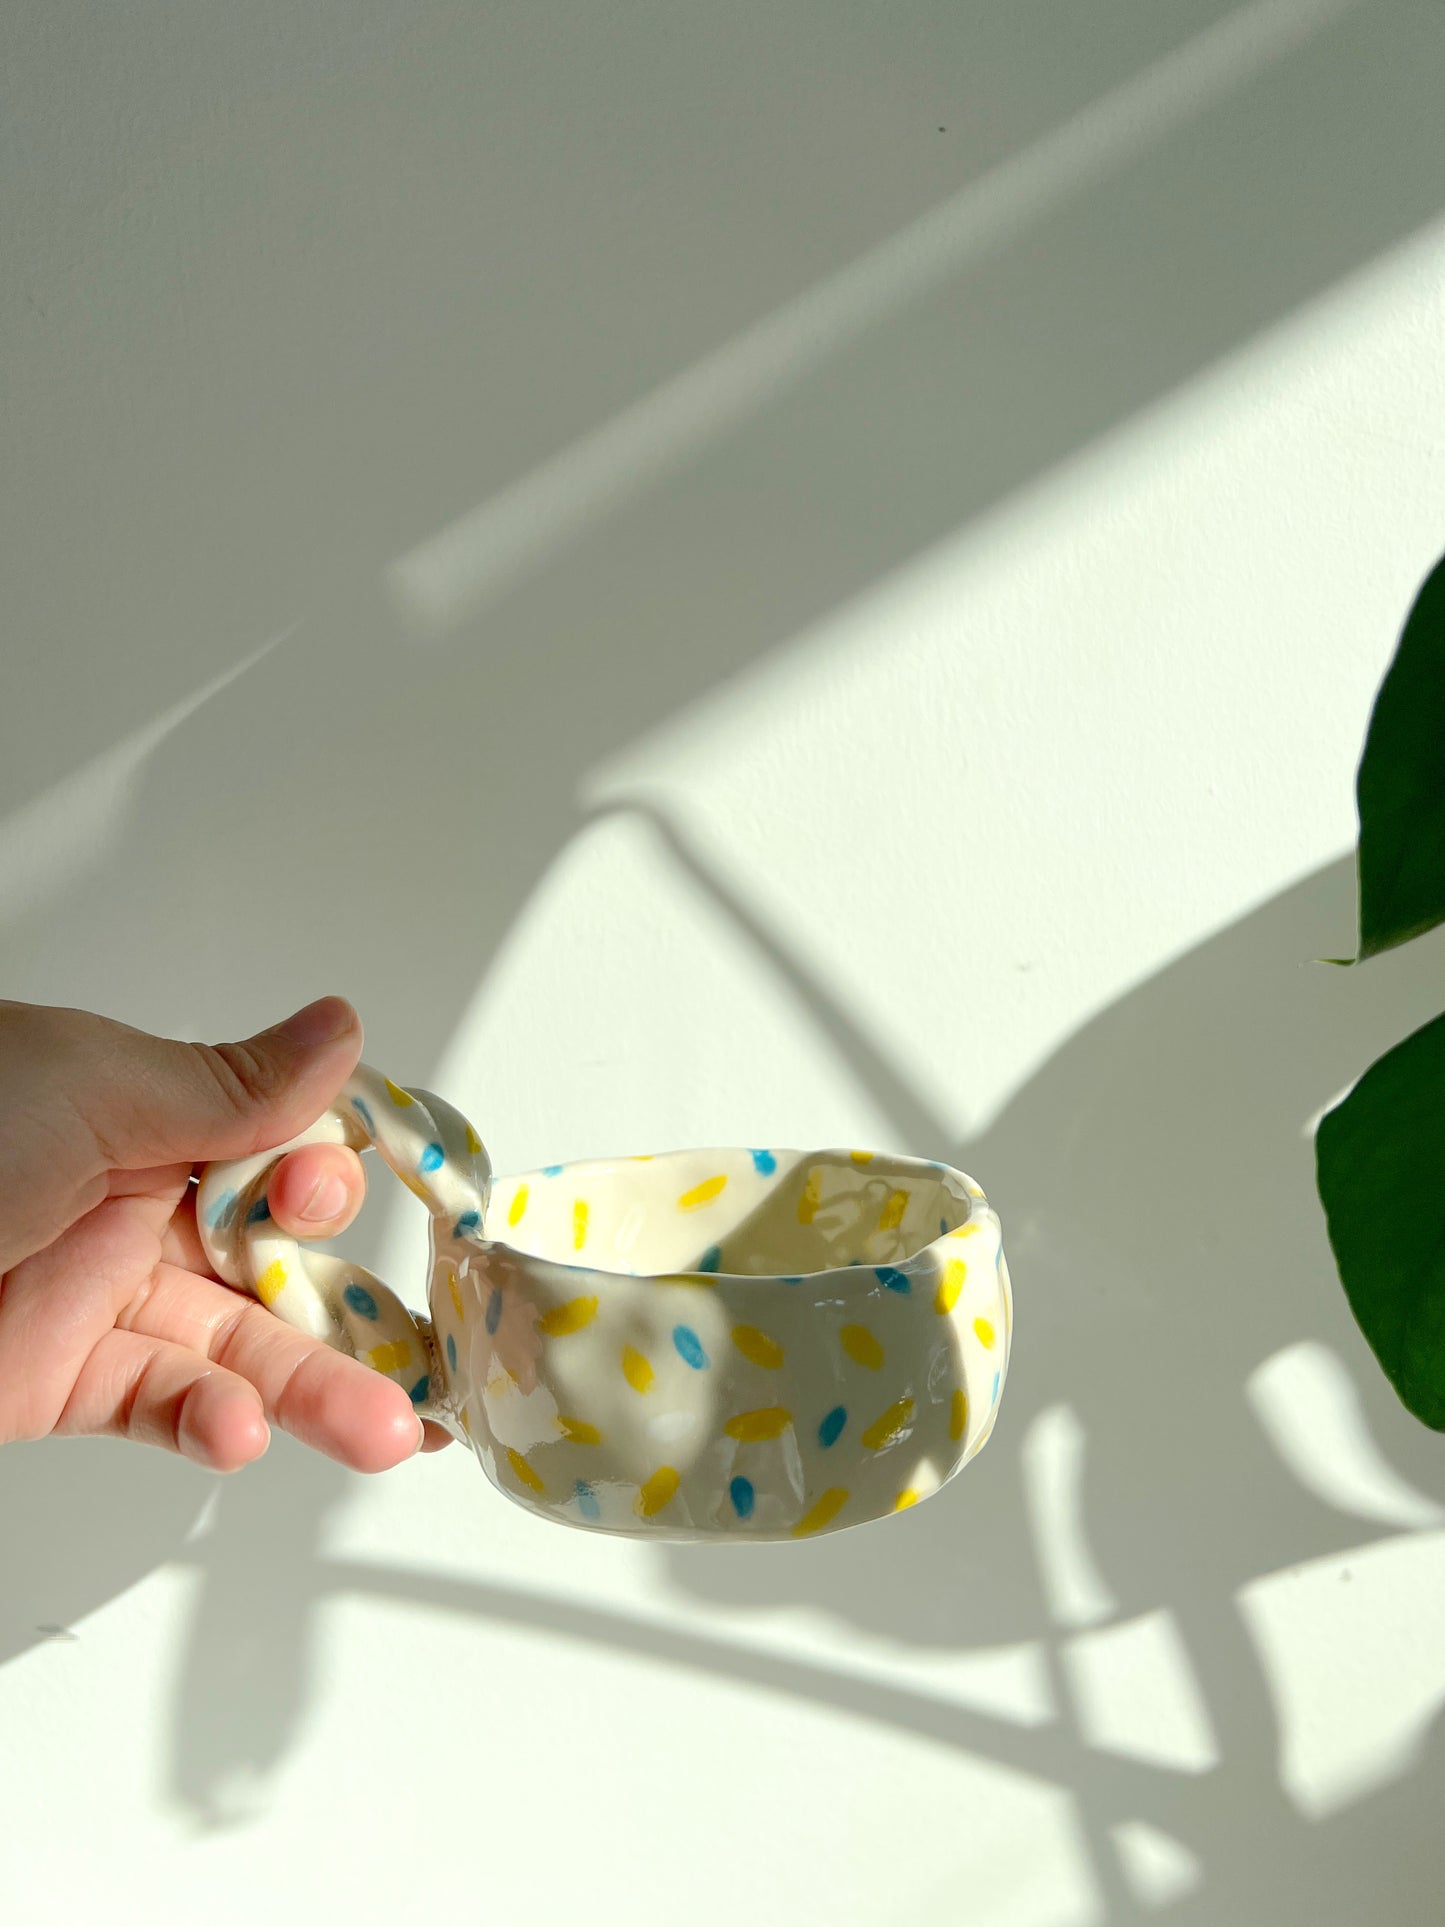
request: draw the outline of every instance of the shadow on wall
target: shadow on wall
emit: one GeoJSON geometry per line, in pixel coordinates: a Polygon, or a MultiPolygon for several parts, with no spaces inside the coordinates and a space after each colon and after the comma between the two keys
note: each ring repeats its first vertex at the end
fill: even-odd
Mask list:
{"type": "Polygon", "coordinates": [[[1305,1340],[1346,1361],[1364,1422],[1388,1465],[1445,1500],[1439,1441],[1407,1416],[1371,1360],[1337,1285],[1314,1189],[1308,1123],[1379,1052],[1438,1009],[1442,938],[1376,972],[1340,973],[1309,960],[1338,952],[1354,921],[1353,863],[1337,863],[1168,968],[1079,1032],[976,1139],[958,1145],[876,1055],[845,1013],[819,994],[778,934],[762,928],[674,831],[658,823],[676,856],[746,930],[909,1142],[978,1176],[1001,1214],[1018,1296],[1017,1343],[999,1436],[974,1468],[893,1530],[887,1560],[859,1533],[708,1561],[695,1547],[668,1550],[673,1581],[692,1597],[737,1608],[808,1606],[885,1639],[945,1650],[1050,1637],[1059,1701],[1068,1705],[1062,1635],[1166,1609],[1174,1620],[1213,1728],[1220,1766],[1202,1778],[1165,1774],[1131,1787],[1081,1750],[1061,1777],[1076,1791],[1107,1889],[1106,1831],[1137,1816],[1183,1841],[1205,1869],[1199,1919],[1246,1922],[1308,1917],[1311,1895],[1336,1919],[1352,1905],[1398,1922],[1433,1919],[1424,1874],[1438,1867],[1432,1778],[1422,1771],[1326,1829],[1305,1824],[1279,1791],[1280,1734],[1270,1687],[1242,1623],[1236,1596],[1252,1579],[1359,1543],[1362,1521],[1445,1518],[1421,1496],[1389,1496],[1384,1464],[1371,1497],[1330,1486],[1331,1437],[1316,1441],[1322,1463],[1307,1491],[1271,1441],[1257,1375],[1268,1360],[1305,1340]],[[1044,1450],[1061,1408],[1077,1419],[1078,1453],[1049,1494],[1044,1450]]]}
{"type": "MultiPolygon", "coordinates": [[[[815,64],[810,32],[751,65],[745,96],[781,149],[753,229],[737,217],[664,236],[678,279],[635,282],[624,306],[603,220],[587,249],[534,178],[521,232],[537,217],[536,263],[567,262],[568,299],[546,300],[505,249],[463,300],[444,221],[406,224],[395,287],[447,289],[380,365],[298,290],[285,358],[295,393],[225,365],[200,409],[176,408],[164,432],[205,434],[204,448],[137,449],[96,520],[125,550],[118,582],[152,584],[153,608],[107,612],[107,644],[64,673],[69,636],[95,634],[63,601],[73,577],[28,583],[6,667],[14,728],[0,764],[0,801],[9,810],[53,788],[25,843],[77,808],[68,861],[49,851],[29,914],[12,913],[3,957],[12,994],[95,1000],[94,964],[58,936],[50,910],[73,889],[108,939],[107,997],[133,1021],[174,1025],[174,998],[148,966],[155,928],[174,926],[179,877],[188,909],[181,961],[201,984],[264,985],[244,906],[265,903],[284,918],[290,981],[343,981],[385,1035],[385,1061],[433,1065],[518,905],[577,826],[572,801],[581,772],[1001,503],[1445,208],[1445,153],[1435,136],[1445,42],[1436,13],[1410,0],[1259,0],[1238,9],[1120,1],[1068,42],[1056,9],[932,9],[876,29],[826,8],[825,52],[848,99],[869,72],[928,91],[947,73],[968,97],[959,160],[863,168],[828,119],[839,168],[825,202],[776,81],[815,64]],[[317,601],[295,552],[345,554],[312,619],[111,787],[86,781],[123,726],[138,740],[182,688],[204,688],[317,601]],[[260,422],[273,441],[251,455],[267,484],[237,498],[245,463],[208,479],[216,448],[250,449],[260,422]],[[417,967],[414,931],[443,908],[448,938],[428,953],[425,1000],[398,995],[417,967]],[[221,611],[251,610],[251,627],[214,660],[221,611]],[[277,873],[306,821],[305,886],[277,873]],[[516,312],[475,311],[481,284],[513,293],[516,312]],[[365,537],[337,534],[336,503],[350,503],[365,537]],[[530,369],[525,436],[517,420],[518,367],[530,369]],[[19,651],[38,607],[33,674],[19,651]],[[694,260],[699,234],[728,267],[694,260]],[[350,938],[363,904],[387,911],[350,938]],[[212,500],[224,527],[194,529],[212,500]],[[729,252],[753,232],[758,259],[729,252]],[[214,418],[230,396],[245,420],[214,418]],[[543,216],[566,227],[560,254],[543,216]]],[[[393,82],[402,125],[454,106],[470,142],[494,124],[458,100],[454,74],[530,57],[447,11],[458,41],[421,31],[393,82]],[[441,67],[445,83],[425,112],[408,90],[441,67]]],[[[635,121],[648,179],[702,187],[695,153],[715,119],[690,116],[694,76],[665,125],[635,121]]],[[[183,335],[225,345],[273,278],[233,288],[209,254],[186,287],[221,310],[183,335]]],[[[361,63],[318,103],[411,178],[367,103],[379,78],[361,63]]],[[[324,169],[295,184],[307,236],[352,232],[324,169]]],[[[512,181],[508,166],[423,147],[443,184],[512,181]]],[[[606,60],[587,69],[588,116],[604,112],[620,73],[606,60]]],[[[769,7],[718,50],[721,87],[769,7]]],[[[651,34],[648,68],[673,84],[671,38],[651,34]]],[[[31,572],[49,551],[39,530],[11,552],[31,572]]],[[[885,139],[860,103],[855,146],[885,139]]],[[[107,395],[129,393],[125,364],[108,370],[107,395]]],[[[271,311],[254,317],[257,344],[275,335],[271,311]]]]}
{"type": "MultiPolygon", "coordinates": [[[[521,487],[500,492],[383,571],[375,561],[188,719],[104,784],[89,765],[53,783],[44,810],[21,825],[31,887],[7,919],[0,962],[10,994],[93,1004],[159,1030],[178,1024],[174,990],[151,966],[157,929],[175,930],[178,894],[187,906],[173,973],[216,992],[215,1022],[240,1022],[236,1001],[277,979],[275,931],[284,927],[287,983],[344,983],[371,1022],[379,1061],[434,1066],[519,906],[579,825],[573,798],[586,770],[987,511],[1444,207],[1445,151],[1435,139],[1434,104],[1445,81],[1445,33],[1428,9],[1259,0],[1138,77],[1119,59],[1124,105],[1080,104],[1099,124],[1070,170],[1043,136],[1003,170],[1054,154],[1035,194],[968,185],[917,241],[932,269],[918,272],[907,247],[892,270],[904,296],[871,305],[835,274],[805,297],[868,321],[782,331],[794,347],[757,391],[735,372],[759,359],[747,331],[690,370],[704,397],[739,389],[738,406],[680,410],[691,429],[669,440],[675,410],[575,444],[521,487]],[[64,925],[68,897],[105,940],[106,978],[64,925]],[[66,853],[46,849],[47,824],[79,809],[66,853]],[[1201,64],[1212,81],[1197,100],[1190,77],[1201,64]],[[404,994],[424,967],[426,996],[404,994]],[[1082,165],[1102,145],[1108,165],[1082,165]]],[[[64,689],[66,751],[87,740],[78,712],[116,672],[143,683],[148,658],[107,649],[64,689]]],[[[0,760],[13,785],[48,738],[39,715],[0,760]]],[[[31,716],[23,675],[10,714],[31,716]]],[[[54,698],[52,664],[34,698],[54,698]]]]}
{"type": "MultiPolygon", "coordinates": [[[[1337,949],[1353,913],[1351,865],[1335,864],[1184,957],[1090,1023],[1056,1054],[981,1137],[959,1148],[877,1063],[849,1019],[810,984],[781,941],[713,885],[919,1151],[955,1158],[982,1178],[1004,1217],[1018,1293],[1018,1346],[1000,1428],[984,1457],[934,1500],[891,1523],[885,1560],[870,1529],[795,1548],[667,1549],[671,1583],[692,1598],[737,1609],[803,1604],[907,1648],[956,1653],[1037,1639],[1050,1655],[1056,1703],[1070,1707],[1069,1644],[1081,1631],[1163,1611],[1172,1617],[1212,1731],[1217,1763],[1184,1768],[1110,1757],[1068,1716],[1031,1728],[894,1687],[511,1590],[321,1556],[321,1521],[348,1484],[338,1469],[285,1446],[221,1492],[213,1532],[181,1548],[205,1482],[181,1467],[94,1442],[21,1448],[0,1454],[0,1520],[23,1558],[0,1625],[1,1653],[37,1637],[37,1624],[85,1612],[169,1553],[203,1574],[175,1714],[174,1797],[204,1821],[244,1818],[238,1782],[261,1794],[303,1711],[316,1606],[340,1592],[410,1602],[418,1608],[531,1627],[853,1712],[1070,1790],[1085,1824],[1111,1921],[1136,1913],[1108,1838],[1116,1827],[1140,1821],[1180,1842],[1202,1870],[1202,1886],[1169,1917],[1253,1927],[1294,1919],[1387,1918],[1398,1927],[1437,1919],[1439,1722],[1417,1767],[1313,1825],[1283,1796],[1272,1689],[1240,1618],[1239,1589],[1290,1564],[1356,1547],[1409,1499],[1305,1489],[1272,1448],[1246,1390],[1266,1360],[1306,1339],[1347,1359],[1365,1421],[1383,1458],[1416,1487],[1445,1496],[1437,1442],[1409,1420],[1379,1377],[1343,1307],[1314,1202],[1305,1121],[1373,1055],[1432,1010],[1442,944],[1428,943],[1350,976],[1307,961],[1337,949]],[[1077,1415],[1081,1508],[1052,1513],[1036,1476],[1041,1423],[1063,1406],[1077,1415]],[[1098,1569],[1091,1600],[1058,1569],[1072,1534],[1098,1569]],[[264,1667],[236,1666],[242,1648],[264,1656],[264,1667]],[[108,1524],[125,1501],[126,1534],[108,1524]]],[[[705,881],[706,867],[668,830],[674,855],[705,881]]]]}

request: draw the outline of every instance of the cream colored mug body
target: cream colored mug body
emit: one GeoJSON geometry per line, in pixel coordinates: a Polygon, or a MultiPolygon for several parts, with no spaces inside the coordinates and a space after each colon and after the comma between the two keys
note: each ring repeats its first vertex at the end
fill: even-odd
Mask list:
{"type": "Polygon", "coordinates": [[[937,1163],[858,1151],[696,1150],[563,1165],[496,1180],[475,1128],[437,1096],[401,1087],[362,1064],[327,1114],[291,1144],[203,1171],[196,1202],[203,1241],[219,1277],[254,1293],[278,1315],[402,1383],[420,1414],[465,1439],[502,1493],[541,1517],[575,1527],[677,1540],[774,1540],[806,1537],[880,1519],[929,1497],[984,1446],[997,1418],[1012,1338],[1012,1297],[998,1219],[973,1179],[937,1163]],[[431,1211],[429,1316],[422,1316],[361,1266],[289,1240],[269,1217],[265,1187],[278,1158],[314,1141],[374,1149],[431,1211]]]}

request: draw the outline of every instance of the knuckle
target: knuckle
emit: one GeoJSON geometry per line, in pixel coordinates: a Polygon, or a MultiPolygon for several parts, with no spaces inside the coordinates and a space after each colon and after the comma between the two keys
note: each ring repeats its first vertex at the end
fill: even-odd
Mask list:
{"type": "Polygon", "coordinates": [[[250,1377],[242,1362],[247,1339],[255,1336],[258,1319],[268,1316],[257,1303],[241,1300],[234,1310],[228,1310],[216,1326],[207,1345],[207,1354],[216,1364],[241,1376],[250,1377]]]}
{"type": "Polygon", "coordinates": [[[153,1346],[137,1368],[132,1371],[117,1402],[114,1415],[114,1429],[122,1437],[135,1438],[147,1413],[150,1382],[156,1365],[157,1351],[153,1346]]]}
{"type": "Polygon", "coordinates": [[[283,1085],[284,1075],[282,1067],[251,1043],[195,1046],[224,1100],[242,1117],[249,1117],[258,1106],[268,1103],[278,1095],[283,1085]]]}
{"type": "Polygon", "coordinates": [[[294,1435],[302,1428],[300,1424],[301,1415],[313,1395],[313,1384],[318,1366],[318,1355],[325,1349],[319,1346],[301,1348],[286,1362],[271,1402],[278,1423],[282,1429],[294,1435]]]}

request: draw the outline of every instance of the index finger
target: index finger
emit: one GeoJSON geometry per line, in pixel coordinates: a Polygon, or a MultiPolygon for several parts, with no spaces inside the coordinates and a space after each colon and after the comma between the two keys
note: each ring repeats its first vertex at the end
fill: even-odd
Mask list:
{"type": "Polygon", "coordinates": [[[151,1288],[118,1322],[121,1328],[171,1343],[210,1360],[249,1382],[259,1394],[268,1423],[358,1472],[377,1472],[398,1465],[421,1448],[428,1437],[403,1388],[366,1365],[293,1328],[258,1303],[221,1284],[162,1261],[156,1269],[151,1288]]]}

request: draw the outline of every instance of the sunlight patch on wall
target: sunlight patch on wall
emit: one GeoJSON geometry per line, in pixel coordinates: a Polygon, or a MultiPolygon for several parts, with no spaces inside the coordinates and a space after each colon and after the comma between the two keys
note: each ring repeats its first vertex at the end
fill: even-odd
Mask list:
{"type": "Polygon", "coordinates": [[[1171,1906],[1197,1890],[1203,1884],[1204,1870],[1196,1854],[1173,1837],[1142,1821],[1128,1821],[1109,1829],[1125,1878],[1136,1900],[1144,1907],[1156,1910],[1171,1906]]]}
{"type": "Polygon", "coordinates": [[[877,325],[1136,159],[1303,45],[1358,0],[1257,0],[1206,26],[1202,31],[842,270],[773,312],[512,484],[393,561],[386,576],[395,605],[420,640],[437,640],[569,540],[646,489],[695,451],[877,325]]]}
{"type": "Polygon", "coordinates": [[[1386,1460],[1370,1432],[1357,1386],[1339,1356],[1318,1341],[1303,1341],[1280,1350],[1253,1371],[1246,1382],[1246,1397],[1277,1455],[1301,1485],[1327,1505],[1347,1515],[1403,1528],[1426,1528],[1445,1524],[1445,1507],[1409,1484],[1386,1460]]]}
{"type": "Polygon", "coordinates": [[[1087,1743],[1099,1750],[1177,1771],[1199,1774],[1219,1764],[1219,1748],[1200,1687],[1172,1612],[1160,1610],[1117,1626],[1079,1636],[1064,1647],[1063,1660],[1075,1698],[1080,1727],[1087,1743]]]}
{"type": "Polygon", "coordinates": [[[1043,1587],[1054,1621],[1065,1627],[1082,1627],[1099,1623],[1117,1612],[1118,1602],[1098,1568],[1086,1539],[1083,1506],[1083,1482],[1086,1433],[1073,1407],[1059,1403],[1039,1413],[1030,1424],[1021,1446],[1021,1463],[1031,1530],[1043,1587]]]}
{"type": "Polygon", "coordinates": [[[1306,1818],[1320,1821],[1415,1770],[1445,1707],[1445,1531],[1399,1535],[1270,1575],[1243,1588],[1239,1604],[1270,1684],[1282,1733],[1280,1777],[1284,1791],[1306,1818]]]}

